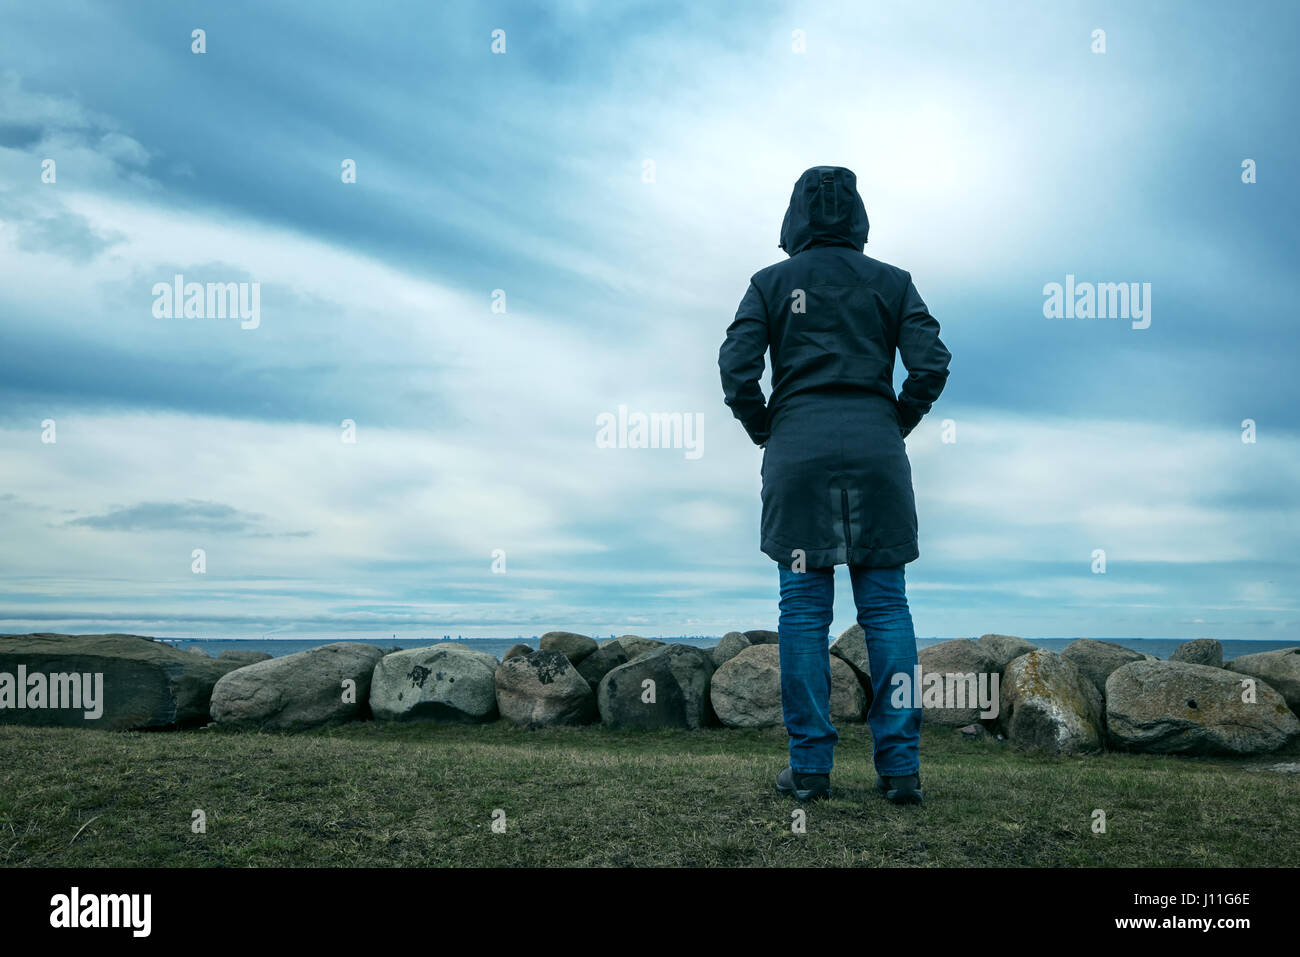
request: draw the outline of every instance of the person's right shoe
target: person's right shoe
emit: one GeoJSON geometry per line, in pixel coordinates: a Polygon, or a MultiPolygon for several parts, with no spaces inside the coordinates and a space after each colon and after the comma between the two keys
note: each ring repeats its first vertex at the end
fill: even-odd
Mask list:
{"type": "Polygon", "coordinates": [[[922,803],[923,797],[918,774],[902,776],[878,776],[876,786],[889,802],[896,805],[918,805],[922,803]]]}

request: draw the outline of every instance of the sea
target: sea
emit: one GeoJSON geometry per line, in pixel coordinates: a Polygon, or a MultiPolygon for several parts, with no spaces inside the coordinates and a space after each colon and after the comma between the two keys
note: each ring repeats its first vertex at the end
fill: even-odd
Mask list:
{"type": "MultiPolygon", "coordinates": [[[[396,649],[406,650],[447,642],[448,638],[353,638],[157,638],[182,650],[199,648],[213,658],[228,649],[261,651],[275,657],[287,655],[343,640],[375,645],[385,651],[396,649]]],[[[451,638],[450,642],[472,649],[490,653],[500,659],[511,646],[522,642],[536,649],[539,643],[536,636],[509,638],[451,638]]],[[[1222,639],[1225,660],[1242,655],[1299,646],[1300,641],[1286,641],[1243,639],[1222,639]]],[[[1166,660],[1185,639],[1139,639],[1108,638],[1102,639],[1166,660]]],[[[721,636],[655,637],[666,643],[681,643],[707,649],[717,644],[721,636]]],[[[1027,639],[1041,648],[1058,651],[1069,645],[1073,638],[1027,639]]],[[[944,638],[917,638],[918,649],[949,640],[944,638]]],[[[610,636],[593,636],[600,640],[610,636]]]]}

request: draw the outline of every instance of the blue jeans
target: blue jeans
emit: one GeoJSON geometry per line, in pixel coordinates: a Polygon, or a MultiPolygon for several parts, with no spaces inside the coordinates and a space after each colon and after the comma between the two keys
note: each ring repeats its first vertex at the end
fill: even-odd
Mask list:
{"type": "MultiPolygon", "coordinates": [[[[808,569],[800,573],[780,564],[780,615],[778,628],[783,715],[789,738],[790,768],[802,774],[829,774],[833,765],[833,749],[839,738],[830,716],[829,630],[832,618],[834,591],[834,568],[808,569]]],[[[860,625],[865,633],[873,696],[867,717],[873,740],[875,769],[879,775],[900,776],[919,773],[920,707],[895,708],[890,702],[892,675],[905,672],[910,680],[918,660],[913,625],[905,593],[904,565],[893,567],[848,566],[860,625]]]]}

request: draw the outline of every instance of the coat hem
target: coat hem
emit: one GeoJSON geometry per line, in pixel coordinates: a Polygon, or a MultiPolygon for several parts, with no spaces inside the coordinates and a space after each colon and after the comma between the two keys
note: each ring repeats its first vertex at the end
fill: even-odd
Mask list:
{"type": "MultiPolygon", "coordinates": [[[[822,568],[845,564],[873,567],[893,567],[911,562],[920,557],[917,539],[908,542],[874,548],[857,546],[847,550],[843,547],[824,549],[804,549],[806,568],[822,568]]],[[[789,568],[794,548],[783,546],[769,539],[763,539],[760,547],[763,553],[779,564],[789,568]]]]}

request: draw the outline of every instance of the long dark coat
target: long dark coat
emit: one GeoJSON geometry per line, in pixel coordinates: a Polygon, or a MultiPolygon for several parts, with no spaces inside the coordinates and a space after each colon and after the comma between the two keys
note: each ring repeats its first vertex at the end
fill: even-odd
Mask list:
{"type": "Polygon", "coordinates": [[[725,400],[756,445],[764,446],[761,550],[780,564],[791,565],[801,554],[808,569],[845,564],[896,566],[919,557],[916,514],[910,468],[903,439],[937,400],[946,382],[950,355],[908,272],[863,255],[869,223],[852,171],[835,166],[807,169],[795,185],[781,231],[781,246],[790,258],[754,273],[720,350],[719,363],[725,400]],[[759,383],[769,348],[772,362],[772,396],[766,402],[759,383]],[[896,350],[909,374],[896,399],[892,383],[896,350]]]}

